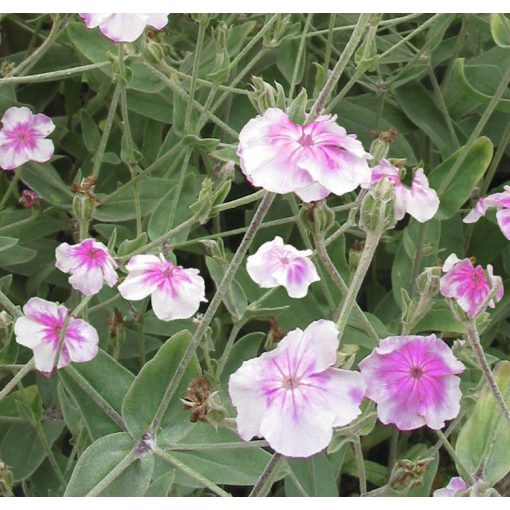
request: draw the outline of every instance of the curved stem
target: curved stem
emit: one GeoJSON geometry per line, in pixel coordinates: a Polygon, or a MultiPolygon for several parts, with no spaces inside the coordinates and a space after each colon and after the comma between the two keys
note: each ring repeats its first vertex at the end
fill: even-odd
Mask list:
{"type": "Polygon", "coordinates": [[[495,380],[487,360],[475,325],[473,320],[468,320],[463,323],[466,337],[479,363],[485,378],[503,414],[510,424],[510,411],[500,390],[495,380]]]}
{"type": "Polygon", "coordinates": [[[0,211],[3,210],[8,200],[15,190],[19,181],[19,174],[18,172],[14,172],[14,174],[5,193],[0,202],[0,211]]]}
{"type": "Polygon", "coordinates": [[[0,402],[13,390],[22,379],[26,375],[35,368],[35,362],[33,358],[28,362],[26,363],[24,367],[20,370],[16,374],[9,382],[0,392],[0,402]]]}
{"type": "Polygon", "coordinates": [[[366,496],[367,492],[367,485],[366,474],[363,456],[360,438],[359,439],[359,435],[353,442],[353,446],[355,459],[359,480],[360,496],[362,497],[366,496]]]}

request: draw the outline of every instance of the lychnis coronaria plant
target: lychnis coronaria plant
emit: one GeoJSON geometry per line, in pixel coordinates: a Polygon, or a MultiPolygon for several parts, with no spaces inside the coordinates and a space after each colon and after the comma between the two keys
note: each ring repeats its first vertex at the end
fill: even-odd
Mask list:
{"type": "Polygon", "coordinates": [[[0,23],[0,496],[278,496],[420,496],[449,497],[510,495],[510,344],[508,300],[510,213],[508,87],[510,83],[509,19],[503,14],[249,14],[83,13],[75,14],[2,14],[0,23]]]}

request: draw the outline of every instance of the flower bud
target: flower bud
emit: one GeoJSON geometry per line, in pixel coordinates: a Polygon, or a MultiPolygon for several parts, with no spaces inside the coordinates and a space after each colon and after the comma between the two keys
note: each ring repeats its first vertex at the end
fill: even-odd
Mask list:
{"type": "Polygon", "coordinates": [[[370,188],[361,205],[360,223],[359,227],[367,232],[383,231],[392,228],[396,223],[395,218],[393,200],[393,185],[388,178],[382,178],[370,188]]]}
{"type": "Polygon", "coordinates": [[[349,250],[348,255],[348,264],[352,271],[355,271],[357,268],[363,252],[364,243],[356,239],[349,250]]]}
{"type": "Polygon", "coordinates": [[[284,38],[287,34],[289,25],[291,21],[291,14],[280,14],[276,22],[273,26],[271,30],[265,32],[263,39],[263,45],[268,48],[275,48],[279,46],[284,38]]]}
{"type": "Polygon", "coordinates": [[[151,40],[146,43],[144,52],[144,56],[149,62],[154,63],[159,63],[163,61],[165,57],[165,51],[162,45],[154,40],[151,40]]]}
{"type": "Polygon", "coordinates": [[[276,88],[272,86],[259,77],[252,77],[252,85],[253,91],[248,93],[248,97],[253,106],[257,111],[258,113],[262,114],[269,108],[278,108],[285,110],[286,108],[284,91],[282,87],[279,83],[275,83],[276,88]]]}
{"type": "Polygon", "coordinates": [[[26,208],[39,207],[40,203],[39,197],[37,193],[31,190],[26,190],[26,189],[22,191],[21,197],[19,202],[26,208]]]}
{"type": "Polygon", "coordinates": [[[209,220],[213,205],[214,194],[213,191],[213,181],[209,178],[205,178],[202,185],[197,201],[193,203],[190,207],[190,209],[194,214],[198,221],[202,224],[206,223],[209,220]]]}
{"type": "Polygon", "coordinates": [[[12,487],[14,482],[12,473],[4,462],[0,460],[0,497],[9,496],[13,496],[12,487]]]}
{"type": "Polygon", "coordinates": [[[322,200],[315,203],[313,209],[313,214],[312,218],[313,222],[313,228],[315,232],[324,235],[334,226],[335,222],[335,213],[330,209],[325,200],[322,200]]]}
{"type": "Polygon", "coordinates": [[[403,495],[415,487],[423,484],[425,475],[429,465],[434,460],[431,456],[427,458],[418,460],[401,459],[394,467],[390,479],[389,485],[395,490],[403,495]]]}
{"type": "Polygon", "coordinates": [[[1,311],[0,314],[0,328],[7,328],[12,322],[12,316],[5,311],[1,311]]]}
{"type": "Polygon", "coordinates": [[[86,195],[79,193],[74,196],[72,206],[74,215],[79,222],[83,221],[88,222],[93,218],[95,210],[96,205],[96,201],[90,197],[86,195]]]}

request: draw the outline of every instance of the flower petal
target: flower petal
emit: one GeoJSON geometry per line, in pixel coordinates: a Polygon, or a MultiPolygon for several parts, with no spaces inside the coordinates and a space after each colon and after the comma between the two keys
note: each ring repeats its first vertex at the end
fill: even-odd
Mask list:
{"type": "Polygon", "coordinates": [[[90,360],[97,356],[99,339],[96,329],[86,322],[80,319],[72,319],[69,324],[66,334],[65,345],[70,358],[73,362],[85,362],[90,360]]]}
{"type": "Polygon", "coordinates": [[[429,220],[436,214],[439,207],[439,199],[435,190],[430,188],[427,177],[424,174],[423,169],[419,168],[415,173],[412,185],[410,190],[407,190],[408,195],[407,202],[407,212],[419,222],[424,222],[429,220]]]}
{"type": "Polygon", "coordinates": [[[510,240],[510,209],[499,209],[496,214],[498,224],[503,234],[506,238],[510,240]]]}

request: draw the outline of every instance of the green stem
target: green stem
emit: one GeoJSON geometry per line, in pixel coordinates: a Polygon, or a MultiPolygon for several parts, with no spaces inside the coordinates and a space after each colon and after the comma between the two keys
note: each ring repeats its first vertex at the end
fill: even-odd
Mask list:
{"type": "Polygon", "coordinates": [[[193,64],[192,75],[189,92],[189,99],[186,106],[184,125],[184,132],[187,134],[191,132],[189,127],[192,110],[192,101],[194,100],[198,74],[200,65],[201,56],[207,24],[204,22],[199,22],[199,28],[196,46],[195,47],[193,64]]]}
{"type": "Polygon", "coordinates": [[[3,308],[11,315],[15,318],[18,318],[23,316],[23,314],[19,308],[19,307],[15,306],[9,298],[0,289],[0,306],[3,308]]]}
{"type": "Polygon", "coordinates": [[[171,454],[163,450],[156,448],[154,451],[155,455],[163,461],[174,467],[193,479],[197,481],[217,495],[221,497],[231,497],[231,495],[209,480],[179,460],[171,454]]]}
{"type": "Polygon", "coordinates": [[[234,345],[235,340],[241,328],[241,326],[237,324],[234,324],[231,331],[222,354],[218,362],[216,373],[217,380],[220,379],[221,374],[229,357],[231,351],[234,345]]]}
{"type": "Polygon", "coordinates": [[[12,391],[23,378],[26,375],[35,368],[35,363],[33,358],[28,362],[26,363],[24,367],[20,370],[16,374],[9,382],[0,392],[0,402],[12,391]]]}
{"type": "Polygon", "coordinates": [[[86,497],[94,497],[100,495],[103,490],[104,490],[126,470],[137,458],[135,453],[136,452],[132,451],[124,457],[107,475],[86,494],[86,497]]]}
{"type": "Polygon", "coordinates": [[[330,97],[336,85],[340,79],[350,59],[354,53],[373,15],[367,14],[360,14],[358,21],[350,38],[331,73],[331,74],[312,107],[307,120],[309,122],[315,119],[322,111],[330,97]]]}
{"type": "Polygon", "coordinates": [[[357,436],[353,443],[354,454],[356,463],[359,481],[360,495],[362,497],[366,496],[367,492],[367,484],[365,468],[361,443],[359,436],[357,436]]]}
{"type": "Polygon", "coordinates": [[[276,468],[280,465],[284,458],[280,453],[274,453],[271,459],[257,481],[248,497],[261,497],[265,496],[269,489],[272,482],[272,475],[276,468]]]}
{"type": "Polygon", "coordinates": [[[115,116],[120,97],[121,89],[120,81],[115,87],[114,91],[106,119],[105,121],[102,136],[97,151],[94,156],[94,162],[91,174],[92,176],[98,178],[103,159],[115,116]]]}
{"type": "Polygon", "coordinates": [[[14,174],[5,193],[0,202],[0,211],[3,210],[10,197],[16,189],[19,181],[20,177],[18,172],[14,172],[14,174]]]}
{"type": "Polygon", "coordinates": [[[313,13],[309,13],[306,18],[305,26],[301,35],[300,43],[298,49],[295,62],[288,95],[288,100],[291,101],[294,95],[294,91],[297,83],[298,74],[300,66],[304,48],[306,40],[306,35],[309,30],[310,24],[313,18],[313,13]]]}
{"type": "Polygon", "coordinates": [[[179,444],[168,448],[171,451],[201,451],[220,450],[241,449],[260,448],[269,446],[266,440],[253,440],[255,441],[243,442],[217,443],[189,444],[188,445],[180,443],[179,444]]]}
{"type": "Polygon", "coordinates": [[[450,456],[455,463],[461,477],[470,485],[474,485],[475,481],[470,473],[464,466],[461,462],[452,446],[441,430],[436,430],[435,432],[439,439],[442,444],[447,451],[450,456]]]}
{"type": "Polygon", "coordinates": [[[441,196],[451,183],[458,170],[464,162],[473,144],[480,135],[483,129],[497,106],[499,101],[507,89],[510,82],[510,65],[506,70],[500,83],[495,93],[488,104],[476,126],[472,132],[463,150],[450,169],[444,178],[437,192],[441,196]]]}
{"type": "Polygon", "coordinates": [[[375,230],[367,233],[365,244],[359,262],[358,266],[354,274],[347,293],[345,297],[337,319],[337,326],[338,327],[340,339],[342,336],[355,303],[363,281],[369,268],[382,234],[382,230],[375,230]]]}
{"type": "Polygon", "coordinates": [[[257,201],[262,198],[265,193],[264,188],[256,192],[234,200],[218,205],[213,208],[213,213],[223,212],[240,206],[249,204],[257,201]]]}
{"type": "Polygon", "coordinates": [[[463,325],[466,337],[479,363],[485,378],[500,408],[508,423],[510,423],[510,411],[500,390],[495,380],[485,355],[474,321],[470,319],[463,322],[463,325]]]}
{"type": "Polygon", "coordinates": [[[6,78],[13,76],[20,75],[30,70],[44,55],[51,47],[67,24],[67,20],[65,16],[63,19],[60,18],[61,14],[57,14],[48,36],[40,46],[30,55],[21,62],[17,67],[7,74],[6,78]]]}
{"type": "MultiPolygon", "coordinates": [[[[348,291],[348,287],[344,280],[336,268],[328,254],[323,235],[314,235],[316,250],[317,248],[317,256],[324,266],[344,297],[345,297],[348,291]]],[[[379,342],[380,338],[370,322],[358,304],[355,301],[354,308],[354,312],[362,324],[365,330],[374,341],[374,346],[379,342]]]]}
{"type": "Polygon", "coordinates": [[[89,71],[103,68],[112,64],[109,62],[101,62],[92,64],[84,65],[66,69],[44,73],[37,74],[26,76],[17,76],[2,78],[0,80],[0,85],[24,84],[29,83],[39,83],[62,80],[73,76],[82,74],[89,71]]]}
{"type": "Polygon", "coordinates": [[[248,229],[235,254],[226,270],[222,279],[218,285],[216,292],[198,326],[166,390],[163,398],[153,419],[149,430],[153,433],[156,432],[167,409],[192,357],[211,322],[234,276],[242,262],[260,226],[274,199],[275,194],[267,192],[261,201],[255,213],[248,229]]]}
{"type": "Polygon", "coordinates": [[[112,304],[121,298],[121,294],[115,294],[114,296],[110,298],[103,302],[89,308],[88,312],[90,314],[100,310],[112,304]]]}

